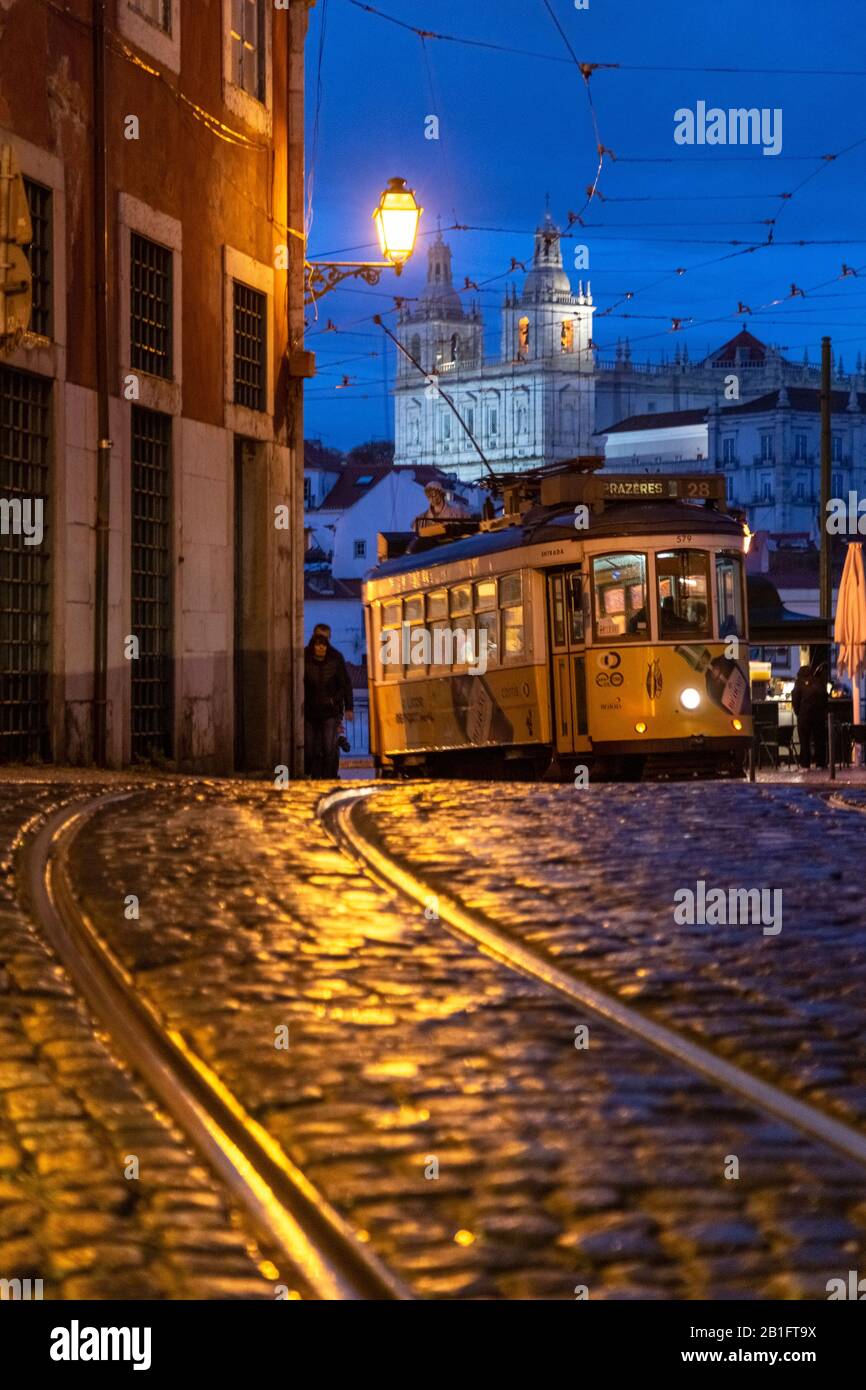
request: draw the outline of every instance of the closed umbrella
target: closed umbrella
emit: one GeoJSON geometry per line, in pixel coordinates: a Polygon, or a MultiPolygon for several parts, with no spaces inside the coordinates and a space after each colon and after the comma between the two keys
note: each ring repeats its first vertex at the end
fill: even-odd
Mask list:
{"type": "Polygon", "coordinates": [[[853,719],[855,724],[861,724],[860,682],[866,667],[866,577],[861,543],[849,544],[837,600],[834,639],[838,646],[837,670],[848,674],[852,681],[853,695],[853,719]]]}

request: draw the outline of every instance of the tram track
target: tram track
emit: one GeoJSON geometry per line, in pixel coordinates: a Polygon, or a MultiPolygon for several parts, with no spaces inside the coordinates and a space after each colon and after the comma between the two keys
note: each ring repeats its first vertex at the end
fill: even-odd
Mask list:
{"type": "Polygon", "coordinates": [[[352,1229],[263,1127],[257,1123],[209,1065],[200,1058],[136,988],[133,979],[99,932],[76,894],[68,862],[75,839],[91,821],[143,793],[129,790],[69,801],[46,816],[34,816],[20,831],[12,853],[26,906],[41,927],[91,1011],[111,1037],[120,1054],[171,1117],[235,1203],[246,1214],[258,1239],[280,1269],[283,1282],[293,1273],[312,1297],[328,1300],[404,1300],[414,1295],[355,1235],[352,1229]]]}
{"type": "MultiPolygon", "coordinates": [[[[334,840],[378,885],[423,908],[435,898],[438,920],[446,929],[506,967],[539,982],[707,1080],[745,1100],[759,1112],[773,1116],[866,1168],[866,1136],[859,1130],[723,1058],[678,1031],[621,1001],[616,995],[557,965],[544,951],[529,945],[481,914],[471,911],[457,898],[424,881],[410,865],[387,851],[380,840],[358,825],[360,811],[370,799],[380,793],[374,787],[333,792],[318,804],[319,819],[334,840]]],[[[837,809],[866,810],[842,802],[837,809]]]]}

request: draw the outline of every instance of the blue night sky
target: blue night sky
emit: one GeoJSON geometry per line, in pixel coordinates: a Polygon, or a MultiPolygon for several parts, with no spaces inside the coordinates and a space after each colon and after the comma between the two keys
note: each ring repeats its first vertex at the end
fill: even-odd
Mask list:
{"type": "MultiPolygon", "coordinates": [[[[604,357],[612,357],[618,336],[631,338],[633,361],[656,359],[686,344],[693,360],[732,336],[743,320],[758,337],[786,348],[791,360],[819,360],[821,334],[830,333],[848,371],[866,348],[866,60],[860,0],[731,0],[686,4],[663,0],[590,0],[589,10],[577,11],[572,0],[549,0],[579,61],[621,64],[624,71],[598,69],[589,80],[601,139],[618,160],[604,159],[598,188],[574,237],[589,247],[590,271],[575,271],[571,244],[562,242],[571,280],[591,278],[596,311],[594,337],[604,357]],[[783,147],[779,157],[763,156],[759,146],[680,146],[674,142],[674,111],[701,101],[709,107],[782,108],[783,147]],[[841,279],[843,262],[861,274],[841,279]],[[686,321],[681,332],[670,331],[674,317],[686,321]],[[740,301],[754,310],[750,317],[736,311],[740,301]],[[792,283],[808,293],[791,297],[792,283]]],[[[499,352],[499,313],[512,257],[526,260],[549,193],[552,215],[564,229],[570,211],[583,209],[599,163],[586,86],[542,0],[382,0],[375,7],[409,25],[545,56],[530,56],[420,37],[345,0],[316,0],[307,46],[308,161],[312,177],[311,258],[379,259],[370,214],[389,175],[405,177],[425,209],[418,253],[399,281],[389,271],[375,289],[357,282],[324,298],[309,326],[308,345],[317,353],[318,374],[307,390],[306,434],[339,448],[393,432],[393,412],[384,381],[393,378],[394,350],[369,317],[379,311],[394,325],[393,294],[416,295],[426,272],[425,238],[455,222],[489,230],[446,232],[454,253],[455,283],[492,281],[479,295],[487,319],[487,352],[499,352]],[[439,116],[440,140],[425,140],[425,117],[439,116]],[[318,137],[315,121],[323,22],[318,137]],[[330,319],[340,331],[323,332],[330,319]]]]}

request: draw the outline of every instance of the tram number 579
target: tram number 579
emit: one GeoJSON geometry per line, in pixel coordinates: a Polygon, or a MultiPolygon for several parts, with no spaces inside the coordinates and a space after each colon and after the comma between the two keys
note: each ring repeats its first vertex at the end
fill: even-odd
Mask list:
{"type": "Polygon", "coordinates": [[[686,543],[690,543],[692,540],[692,533],[683,533],[676,536],[676,544],[679,545],[686,543]]]}

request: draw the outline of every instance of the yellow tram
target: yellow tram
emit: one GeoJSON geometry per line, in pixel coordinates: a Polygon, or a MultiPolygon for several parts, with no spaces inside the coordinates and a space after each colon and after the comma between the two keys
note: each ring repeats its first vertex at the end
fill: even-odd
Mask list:
{"type": "Polygon", "coordinates": [[[580,470],[599,461],[580,461],[576,465],[505,485],[504,515],[479,523],[421,526],[417,535],[380,537],[380,562],[365,580],[364,593],[370,673],[370,727],[373,754],[384,773],[539,776],[571,780],[583,767],[590,776],[741,775],[751,739],[744,526],[726,512],[724,478],[716,476],[604,475],[580,470]]]}

